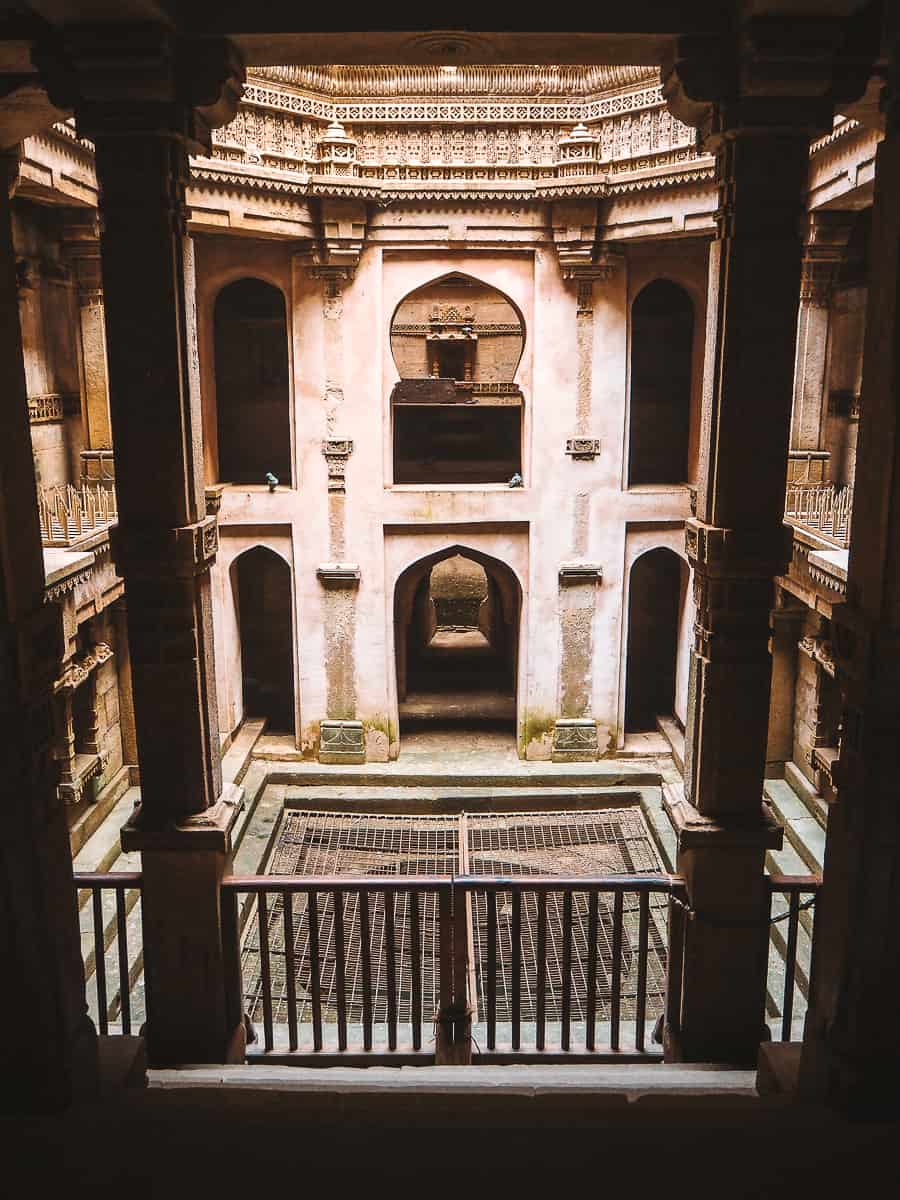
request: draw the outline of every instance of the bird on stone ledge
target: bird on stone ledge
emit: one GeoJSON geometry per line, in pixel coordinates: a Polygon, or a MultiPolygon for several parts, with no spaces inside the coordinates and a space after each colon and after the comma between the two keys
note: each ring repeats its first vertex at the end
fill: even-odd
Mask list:
{"type": "Polygon", "coordinates": [[[270,492],[274,492],[279,482],[278,478],[271,472],[267,472],[265,478],[270,492]]]}

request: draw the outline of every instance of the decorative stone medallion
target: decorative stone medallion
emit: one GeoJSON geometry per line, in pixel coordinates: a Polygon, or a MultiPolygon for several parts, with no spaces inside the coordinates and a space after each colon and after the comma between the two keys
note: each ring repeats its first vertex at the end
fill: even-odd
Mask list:
{"type": "Polygon", "coordinates": [[[573,719],[558,719],[554,725],[551,761],[593,761],[599,758],[599,749],[596,722],[590,718],[577,718],[573,719]]]}
{"type": "Polygon", "coordinates": [[[365,743],[362,722],[355,720],[346,720],[326,719],[320,723],[320,742],[318,758],[320,763],[347,764],[360,764],[366,762],[365,743]]]}

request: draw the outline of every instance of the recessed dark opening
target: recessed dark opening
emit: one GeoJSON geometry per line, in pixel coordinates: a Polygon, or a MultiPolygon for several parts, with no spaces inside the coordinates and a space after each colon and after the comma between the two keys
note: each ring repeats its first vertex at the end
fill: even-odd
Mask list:
{"type": "Polygon", "coordinates": [[[450,406],[445,407],[404,405],[394,408],[394,478],[397,483],[480,483],[507,482],[513,474],[521,472],[521,408],[517,406],[502,407],[450,406]]]}
{"type": "Polygon", "coordinates": [[[693,332],[693,306],[683,288],[667,280],[656,280],[645,287],[635,300],[632,310],[631,359],[631,400],[628,479],[630,485],[681,483],[687,480],[691,387],[691,367],[693,332]]]}
{"type": "Polygon", "coordinates": [[[462,342],[450,342],[446,343],[437,343],[435,355],[439,370],[437,374],[442,378],[449,378],[461,381],[466,377],[466,345],[462,342]]]}
{"type": "Polygon", "coordinates": [[[267,717],[269,730],[294,733],[293,645],[293,624],[290,569],[284,560],[267,548],[257,547],[242,554],[235,564],[239,619],[244,711],[246,717],[267,717]]]}
{"type": "Polygon", "coordinates": [[[655,730],[657,716],[667,716],[673,712],[675,687],[679,610],[683,592],[683,563],[673,551],[661,548],[643,554],[632,567],[629,591],[629,621],[627,650],[625,724],[626,732],[655,730]]]}
{"type": "Polygon", "coordinates": [[[222,290],[216,301],[214,318],[219,477],[223,482],[264,484],[269,471],[283,483],[291,483],[289,365],[285,300],[279,289],[256,278],[238,280],[222,290]]]}

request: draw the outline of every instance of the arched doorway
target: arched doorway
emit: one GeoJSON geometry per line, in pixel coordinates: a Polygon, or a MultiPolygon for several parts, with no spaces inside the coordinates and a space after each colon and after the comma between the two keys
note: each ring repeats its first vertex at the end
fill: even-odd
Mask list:
{"type": "Polygon", "coordinates": [[[675,484],[687,481],[692,373],[693,305],[684,289],[669,280],[660,279],[647,284],[635,299],[632,309],[631,334],[631,392],[628,485],[675,484]]]}
{"type": "Polygon", "coordinates": [[[669,716],[674,712],[679,623],[686,599],[689,572],[687,566],[675,552],[666,548],[658,548],[642,554],[632,566],[629,587],[626,669],[625,733],[655,730],[657,716],[669,716]]]}
{"type": "Polygon", "coordinates": [[[269,731],[294,733],[295,711],[293,666],[294,652],[291,570],[285,560],[267,547],[258,546],[241,554],[232,567],[232,584],[235,596],[240,646],[244,717],[266,717],[269,731]]]}
{"type": "Polygon", "coordinates": [[[515,378],[526,338],[522,314],[508,297],[485,282],[454,272],[414,290],[400,302],[391,321],[390,347],[400,379],[392,392],[393,478],[397,484],[453,484],[506,483],[523,472],[523,394],[515,378]]]}
{"type": "Polygon", "coordinates": [[[515,745],[519,622],[522,591],[513,571],[497,559],[461,546],[454,546],[411,565],[399,576],[395,590],[395,639],[400,735],[426,731],[466,734],[491,731],[507,736],[515,745]]]}
{"type": "Polygon", "coordinates": [[[214,327],[219,479],[223,482],[263,484],[269,472],[282,483],[291,484],[291,457],[289,361],[285,299],[279,288],[255,278],[244,278],[227,285],[217,296],[214,312],[214,327]]]}

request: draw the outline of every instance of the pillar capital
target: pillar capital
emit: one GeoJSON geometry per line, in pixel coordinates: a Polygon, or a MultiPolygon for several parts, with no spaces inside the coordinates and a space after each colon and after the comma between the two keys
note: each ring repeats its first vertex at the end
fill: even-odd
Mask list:
{"type": "Polygon", "coordinates": [[[322,197],[319,202],[319,237],[299,255],[310,276],[325,280],[326,291],[330,294],[339,293],[344,283],[352,281],[364,248],[367,234],[367,212],[365,202],[357,199],[322,197]]]}
{"type": "Polygon", "coordinates": [[[835,106],[859,98],[866,88],[879,47],[878,19],[871,14],[797,14],[769,13],[757,10],[741,19],[733,34],[699,34],[680,37],[662,67],[663,92],[673,116],[698,130],[698,139],[709,152],[717,152],[725,141],[744,136],[801,133],[810,138],[830,128],[835,106]]]}
{"type": "Polygon", "coordinates": [[[236,113],[246,73],[239,50],[226,38],[181,35],[162,25],[148,23],[73,28],[38,45],[33,56],[53,104],[61,109],[74,111],[79,132],[90,138],[147,134],[176,138],[191,153],[210,151],[210,130],[227,123],[236,113]]]}

